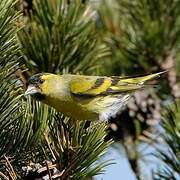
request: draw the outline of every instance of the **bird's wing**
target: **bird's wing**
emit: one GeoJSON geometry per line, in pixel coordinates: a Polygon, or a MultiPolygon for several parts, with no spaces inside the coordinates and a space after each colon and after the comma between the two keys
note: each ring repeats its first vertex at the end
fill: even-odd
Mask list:
{"type": "Polygon", "coordinates": [[[70,85],[70,90],[72,94],[86,96],[108,95],[112,94],[116,94],[126,92],[131,92],[131,91],[139,89],[143,87],[145,82],[149,80],[153,79],[159,76],[162,73],[155,73],[157,74],[146,75],[148,76],[134,77],[123,77],[115,76],[111,77],[91,76],[79,76],[76,78],[71,80],[70,85]]]}

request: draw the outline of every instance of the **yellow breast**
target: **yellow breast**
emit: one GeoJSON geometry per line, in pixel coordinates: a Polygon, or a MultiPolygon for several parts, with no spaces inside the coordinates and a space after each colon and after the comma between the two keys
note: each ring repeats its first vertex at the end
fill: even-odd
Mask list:
{"type": "Polygon", "coordinates": [[[72,98],[68,98],[68,99],[62,101],[62,99],[52,98],[53,97],[49,98],[45,98],[47,99],[43,102],[53,107],[58,111],[61,112],[66,115],[73,118],[73,119],[82,120],[98,120],[99,116],[98,110],[97,112],[93,110],[95,108],[90,108],[93,106],[92,102],[85,102],[81,103],[76,100],[72,98]]]}

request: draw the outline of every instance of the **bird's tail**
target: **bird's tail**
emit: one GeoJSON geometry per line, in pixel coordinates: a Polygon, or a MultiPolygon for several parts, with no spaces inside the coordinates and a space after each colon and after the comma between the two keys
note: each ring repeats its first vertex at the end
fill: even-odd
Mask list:
{"type": "Polygon", "coordinates": [[[132,84],[144,85],[144,83],[146,83],[148,81],[158,78],[163,74],[167,72],[168,71],[163,71],[161,72],[160,72],[144,76],[132,77],[127,77],[120,80],[122,82],[124,82],[132,84]]]}

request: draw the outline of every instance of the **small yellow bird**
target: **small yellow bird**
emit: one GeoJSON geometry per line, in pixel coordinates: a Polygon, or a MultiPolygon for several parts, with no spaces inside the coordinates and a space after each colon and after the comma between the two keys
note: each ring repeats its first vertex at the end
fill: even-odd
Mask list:
{"type": "Polygon", "coordinates": [[[78,120],[93,120],[108,121],[111,117],[115,117],[123,108],[127,103],[133,92],[144,87],[146,82],[160,76],[163,72],[153,74],[140,77],[124,77],[114,76],[110,77],[102,76],[93,76],[75,75],[67,74],[61,75],[57,75],[49,73],[43,73],[37,74],[29,78],[28,83],[28,87],[25,93],[27,95],[29,94],[36,99],[42,102],[51,106],[68,116],[78,120]]]}

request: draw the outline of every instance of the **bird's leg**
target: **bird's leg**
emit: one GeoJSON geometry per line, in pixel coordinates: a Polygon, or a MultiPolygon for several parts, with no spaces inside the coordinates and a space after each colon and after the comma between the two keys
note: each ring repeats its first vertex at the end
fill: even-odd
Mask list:
{"type": "Polygon", "coordinates": [[[96,127],[102,124],[106,124],[108,127],[109,123],[108,120],[103,117],[104,116],[99,116],[99,119],[95,121],[91,121],[91,123],[89,127],[86,129],[88,130],[92,128],[96,127]]]}

